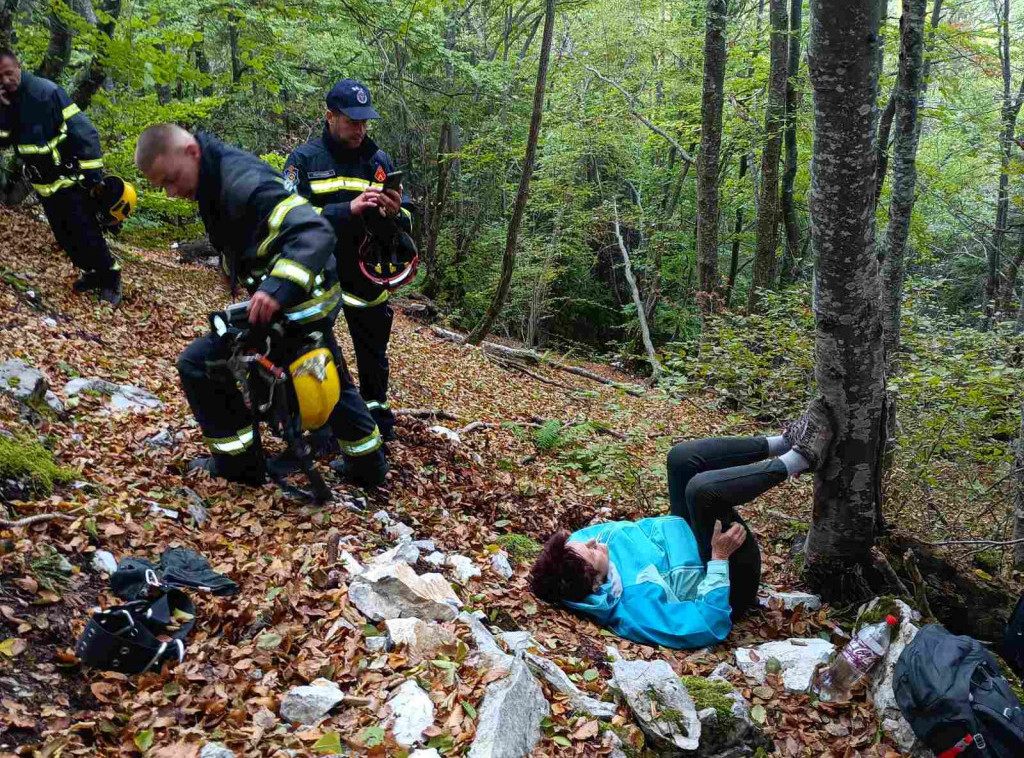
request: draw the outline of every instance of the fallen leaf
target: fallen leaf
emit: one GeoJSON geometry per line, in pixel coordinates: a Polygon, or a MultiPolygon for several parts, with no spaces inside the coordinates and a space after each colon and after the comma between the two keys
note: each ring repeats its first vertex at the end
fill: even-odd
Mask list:
{"type": "Polygon", "coordinates": [[[755,723],[762,725],[766,722],[767,715],[764,706],[759,704],[752,707],[750,711],[750,716],[755,723]]]}
{"type": "Polygon", "coordinates": [[[26,641],[20,638],[12,638],[4,639],[0,644],[0,653],[10,658],[12,658],[23,652],[28,646],[26,641]]]}
{"type": "Polygon", "coordinates": [[[599,725],[596,719],[585,723],[570,735],[573,740],[586,740],[597,736],[599,732],[599,725]]]}

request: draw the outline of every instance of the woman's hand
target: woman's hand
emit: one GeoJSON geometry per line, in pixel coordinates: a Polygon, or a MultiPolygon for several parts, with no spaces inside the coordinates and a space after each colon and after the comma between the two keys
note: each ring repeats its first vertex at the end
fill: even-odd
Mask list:
{"type": "Polygon", "coordinates": [[[711,541],[711,560],[727,560],[743,543],[746,537],[746,531],[741,523],[736,522],[726,531],[722,533],[722,524],[720,520],[716,520],[711,541]]]}

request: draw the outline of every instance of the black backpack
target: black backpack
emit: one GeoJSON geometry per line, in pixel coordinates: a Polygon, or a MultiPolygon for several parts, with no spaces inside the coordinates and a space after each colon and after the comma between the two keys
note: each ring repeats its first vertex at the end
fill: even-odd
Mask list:
{"type": "Polygon", "coordinates": [[[1004,634],[1002,653],[1003,657],[1015,672],[1019,675],[1024,675],[1024,594],[1018,601],[1004,634]]]}
{"type": "Polygon", "coordinates": [[[966,636],[954,636],[938,624],[923,627],[902,653],[895,667],[894,692],[901,711],[918,737],[940,758],[1019,758],[1024,755],[1024,711],[995,659],[978,641],[966,636]]]}

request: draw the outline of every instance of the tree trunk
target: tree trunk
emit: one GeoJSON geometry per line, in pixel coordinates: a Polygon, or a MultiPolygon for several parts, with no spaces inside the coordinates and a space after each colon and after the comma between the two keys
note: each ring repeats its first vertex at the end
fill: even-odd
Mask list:
{"type": "Polygon", "coordinates": [[[885,386],[878,267],[873,248],[874,137],[877,87],[876,51],[881,7],[877,0],[810,0],[808,59],[814,102],[814,140],[809,198],[811,245],[816,261],[816,378],[821,396],[832,414],[836,430],[829,459],[815,475],[813,517],[806,544],[805,576],[810,585],[830,599],[861,599],[870,593],[861,569],[870,563],[870,551],[875,539],[885,386]]]}
{"type": "Polygon", "coordinates": [[[718,166],[721,146],[726,54],[726,42],[725,35],[727,16],[726,0],[707,0],[704,51],[704,67],[701,122],[701,146],[697,161],[697,264],[701,294],[701,310],[706,313],[713,311],[719,283],[718,270],[718,227],[719,223],[718,166]]]}
{"type": "Polygon", "coordinates": [[[987,256],[988,263],[984,286],[983,317],[980,330],[987,331],[992,321],[998,285],[999,268],[1008,220],[1009,202],[1009,179],[1016,122],[1024,97],[1024,75],[1021,79],[1021,87],[1015,99],[1012,94],[1009,22],[1010,0],[1004,0],[999,20],[1000,38],[999,55],[1003,80],[1003,99],[1001,111],[1002,130],[1001,135],[1001,160],[995,225],[987,256]]]}
{"type": "Polygon", "coordinates": [[[50,34],[49,43],[39,68],[36,72],[39,76],[52,80],[58,79],[71,59],[73,32],[59,17],[58,13],[54,10],[49,17],[49,28],[50,34]]]}
{"type": "MultiPolygon", "coordinates": [[[[744,209],[743,204],[738,204],[736,209],[734,233],[731,252],[729,272],[725,289],[724,302],[725,308],[729,309],[738,271],[740,247],[740,236],[742,232],[744,209]]],[[[748,166],[748,155],[744,152],[740,158],[738,183],[741,184],[747,172],[748,166]]]]}
{"type": "Polygon", "coordinates": [[[643,303],[632,269],[628,251],[621,234],[617,205],[613,198],[613,206],[615,215],[614,226],[617,242],[624,261],[624,272],[637,313],[642,339],[652,371],[653,382],[657,383],[662,378],[664,370],[657,358],[646,319],[643,303]]]}
{"type": "Polygon", "coordinates": [[[518,244],[518,239],[530,187],[543,113],[544,94],[552,40],[555,12],[555,0],[546,0],[543,37],[533,102],[532,113],[520,184],[514,204],[512,217],[509,226],[498,289],[482,321],[467,337],[469,344],[477,345],[487,336],[501,311],[510,286],[518,244]]]}
{"type": "Polygon", "coordinates": [[[233,84],[238,84],[240,81],[244,72],[244,67],[240,59],[239,37],[237,13],[233,8],[229,13],[228,27],[230,59],[233,84]]]}
{"type": "MultiPolygon", "coordinates": [[[[925,48],[925,53],[920,97],[923,102],[929,86],[931,69],[933,63],[931,55],[935,45],[935,32],[940,20],[943,0],[934,0],[930,21],[930,29],[926,39],[925,48]]],[[[917,126],[918,138],[922,129],[923,121],[919,116],[917,126]]]]}
{"type": "Polygon", "coordinates": [[[919,99],[923,69],[924,23],[928,0],[903,0],[903,13],[901,19],[901,37],[898,79],[893,97],[895,101],[895,133],[893,145],[893,175],[888,228],[886,238],[887,252],[884,259],[882,273],[882,302],[886,355],[891,363],[900,341],[901,307],[905,269],[905,251],[915,199],[916,177],[916,157],[919,131],[917,127],[919,99]]]}
{"type": "Polygon", "coordinates": [[[451,123],[445,119],[441,127],[437,156],[438,176],[433,206],[431,210],[429,230],[424,260],[426,271],[426,279],[423,289],[423,294],[432,299],[436,298],[440,288],[441,279],[437,257],[437,244],[440,233],[441,223],[448,197],[448,183],[450,172],[450,163],[444,158],[450,148],[451,130],[451,123]]]}
{"type": "Polygon", "coordinates": [[[999,311],[1004,313],[1008,312],[1012,305],[1016,288],[1016,281],[1021,263],[1024,262],[1024,229],[1019,235],[1018,248],[1016,253],[1012,259],[1007,270],[1000,299],[999,311]]]}
{"type": "Polygon", "coordinates": [[[0,0],[0,46],[9,49],[13,49],[16,38],[13,26],[14,18],[18,11],[19,0],[0,0]]]}
{"type": "Polygon", "coordinates": [[[795,264],[800,246],[798,219],[794,201],[794,188],[798,165],[797,126],[797,105],[798,95],[796,84],[800,66],[800,42],[802,31],[802,10],[803,0],[791,0],[789,27],[786,103],[786,124],[784,136],[784,148],[785,152],[781,199],[781,206],[786,238],[786,246],[781,276],[782,283],[795,280],[797,275],[795,264]]]}
{"type": "Polygon", "coordinates": [[[889,155],[889,146],[891,131],[896,111],[897,94],[899,86],[899,80],[894,85],[888,100],[879,120],[878,136],[876,149],[875,190],[874,204],[876,209],[880,200],[888,167],[889,155]]]}
{"type": "Polygon", "coordinates": [[[786,0],[771,0],[770,13],[771,34],[770,77],[765,126],[766,141],[762,156],[761,198],[757,218],[757,244],[751,284],[748,294],[747,313],[755,313],[758,309],[759,289],[774,289],[776,276],[776,251],[778,240],[778,212],[779,198],[778,173],[786,106],[788,17],[786,7],[786,0]]]}
{"type": "MultiPolygon", "coordinates": [[[[1021,428],[1016,447],[1014,462],[1015,499],[1014,504],[1014,517],[1013,540],[1024,540],[1024,404],[1022,404],[1021,428]]],[[[1014,546],[1013,555],[1013,565],[1015,570],[1024,572],[1024,543],[1019,543],[1014,546]]]]}
{"type": "MultiPolygon", "coordinates": [[[[88,66],[75,84],[71,94],[72,100],[83,110],[88,108],[95,93],[101,88],[106,77],[106,71],[104,62],[106,55],[106,41],[103,49],[95,53],[88,66]]],[[[103,0],[102,9],[109,20],[97,23],[97,29],[106,37],[108,41],[112,39],[121,11],[121,0],[103,0]]]]}

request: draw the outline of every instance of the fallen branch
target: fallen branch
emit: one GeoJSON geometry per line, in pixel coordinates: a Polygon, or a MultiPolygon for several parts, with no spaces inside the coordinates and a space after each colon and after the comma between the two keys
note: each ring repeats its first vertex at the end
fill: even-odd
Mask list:
{"type": "Polygon", "coordinates": [[[513,360],[494,355],[489,355],[484,349],[484,353],[488,358],[502,367],[511,370],[515,370],[525,374],[538,381],[570,391],[579,391],[578,388],[573,387],[542,376],[531,371],[521,364],[513,360]]]}
{"type": "Polygon", "coordinates": [[[952,541],[922,542],[922,544],[933,546],[970,545],[983,545],[989,547],[997,547],[1014,545],[1024,543],[1024,538],[1019,538],[1005,541],[1000,541],[981,539],[972,540],[952,541]]]}
{"type": "Polygon", "coordinates": [[[900,594],[912,600],[914,599],[914,595],[910,593],[885,556],[878,548],[873,547],[871,551],[871,558],[874,566],[886,579],[890,585],[898,590],[900,594]]]}
{"type": "Polygon", "coordinates": [[[364,707],[368,707],[373,703],[373,699],[368,697],[361,697],[349,695],[344,695],[341,700],[341,704],[344,705],[364,707]]]}
{"type": "Polygon", "coordinates": [[[8,520],[0,519],[0,528],[19,528],[54,519],[67,520],[74,520],[73,517],[64,514],[50,513],[40,514],[27,517],[17,520],[8,520]]]}
{"type": "Polygon", "coordinates": [[[912,549],[908,549],[904,555],[904,565],[914,585],[915,590],[914,595],[918,607],[925,617],[936,618],[932,611],[928,601],[925,583],[916,562],[916,557],[912,549]]]}
{"type": "Polygon", "coordinates": [[[397,409],[393,412],[395,416],[401,416],[415,418],[436,418],[448,420],[458,420],[457,416],[449,411],[438,409],[397,409]]]}
{"type": "MultiPolygon", "coordinates": [[[[491,342],[483,342],[481,347],[509,358],[520,360],[535,364],[546,364],[563,371],[587,378],[599,383],[621,389],[634,396],[640,396],[644,395],[644,390],[636,386],[619,383],[584,369],[557,361],[545,355],[540,354],[532,350],[509,347],[491,342]]],[[[458,344],[466,344],[464,337],[450,330],[433,325],[432,330],[439,338],[458,344]]]]}
{"type": "MultiPolygon", "coordinates": [[[[492,422],[474,421],[455,431],[460,436],[479,429],[499,428],[503,424],[492,422]]],[[[512,421],[514,422],[508,422],[519,426],[534,427],[540,427],[542,424],[534,422],[512,421]]]]}

